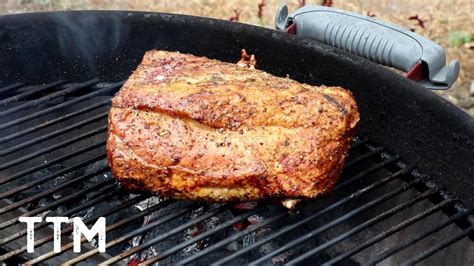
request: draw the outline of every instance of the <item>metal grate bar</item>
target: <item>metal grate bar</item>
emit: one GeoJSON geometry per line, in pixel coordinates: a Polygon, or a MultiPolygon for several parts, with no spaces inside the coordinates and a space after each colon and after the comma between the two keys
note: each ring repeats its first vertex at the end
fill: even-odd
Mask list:
{"type": "MultiPolygon", "coordinates": [[[[289,232],[294,229],[299,227],[312,220],[340,206],[345,203],[357,198],[370,191],[380,186],[397,178],[401,175],[408,173],[414,168],[412,167],[407,167],[403,169],[384,178],[345,197],[340,200],[329,205],[317,212],[311,215],[304,218],[296,223],[286,227],[285,228],[254,243],[215,263],[218,264],[223,264],[244,254],[280,236],[289,232]]],[[[343,187],[343,186],[333,190],[334,191],[343,187]]]]}
{"type": "Polygon", "coordinates": [[[34,100],[29,101],[25,103],[6,110],[2,112],[0,112],[0,116],[3,116],[19,111],[29,108],[58,97],[67,95],[69,93],[88,87],[96,84],[100,81],[98,79],[94,79],[89,81],[81,83],[78,83],[68,88],[48,95],[34,100]]]}
{"type": "MultiPolygon", "coordinates": [[[[116,182],[112,184],[108,185],[103,188],[103,194],[95,196],[88,201],[84,203],[83,204],[64,212],[60,213],[63,216],[69,216],[82,210],[88,207],[90,207],[94,205],[110,198],[113,194],[118,192],[119,190],[119,186],[116,182]]],[[[114,179],[110,179],[107,181],[115,181],[114,179]]]]}
{"type": "Polygon", "coordinates": [[[407,261],[402,264],[403,265],[413,265],[418,262],[438,252],[446,247],[451,245],[452,244],[465,237],[471,233],[474,232],[474,225],[471,225],[471,226],[467,228],[453,236],[444,241],[421,253],[407,261]]]}
{"type": "Polygon", "coordinates": [[[27,91],[2,100],[0,100],[0,105],[6,105],[6,104],[18,101],[24,98],[49,89],[65,83],[65,81],[61,80],[60,81],[56,81],[48,84],[39,86],[35,86],[35,88],[28,89],[27,91]]]}
{"type": "MultiPolygon", "coordinates": [[[[103,188],[103,194],[97,197],[92,198],[87,202],[74,208],[59,214],[59,215],[66,216],[73,214],[102,201],[117,191],[118,187],[116,184],[111,184],[103,188]]],[[[0,242],[0,244],[4,244],[8,243],[25,235],[26,235],[27,231],[28,230],[24,229],[4,238],[0,242]]],[[[49,223],[43,222],[35,225],[34,228],[36,230],[45,227],[49,223]]],[[[112,181],[111,179],[106,181],[112,181]]]]}
{"type": "Polygon", "coordinates": [[[112,90],[117,89],[122,86],[123,82],[120,82],[109,85],[108,87],[96,90],[93,92],[89,93],[68,101],[43,110],[38,112],[33,113],[11,121],[4,123],[0,125],[0,130],[11,127],[18,124],[41,116],[60,109],[66,107],[68,107],[75,104],[92,98],[93,97],[112,90]]]}
{"type": "Polygon", "coordinates": [[[346,252],[337,256],[329,261],[326,262],[322,265],[331,265],[353,255],[371,245],[401,230],[418,221],[423,219],[432,214],[436,212],[444,207],[449,205],[453,203],[453,199],[448,199],[422,212],[417,215],[412,217],[382,233],[346,252]]]}
{"type": "Polygon", "coordinates": [[[434,190],[429,190],[413,198],[408,201],[401,204],[370,219],[363,223],[349,230],[335,238],[323,244],[296,258],[289,262],[289,264],[296,264],[301,262],[323,250],[340,242],[357,233],[378,222],[383,220],[388,217],[428,197],[437,192],[434,190]]]}
{"type": "Polygon", "coordinates": [[[153,263],[158,261],[164,259],[170,255],[184,248],[193,244],[194,243],[204,239],[236,223],[240,222],[245,219],[246,219],[252,215],[255,214],[264,209],[264,207],[259,207],[261,208],[256,208],[248,212],[239,215],[211,229],[210,230],[200,234],[187,241],[173,247],[169,249],[162,253],[150,258],[143,262],[145,265],[153,263]]]}
{"type": "Polygon", "coordinates": [[[24,86],[24,83],[15,83],[17,84],[13,84],[2,88],[0,88],[0,95],[11,90],[13,90],[24,86]]]}
{"type": "Polygon", "coordinates": [[[52,160],[50,160],[46,163],[40,164],[16,173],[8,177],[2,178],[0,178],[0,185],[11,181],[26,175],[42,169],[55,164],[62,161],[66,160],[78,155],[81,155],[89,151],[99,147],[103,147],[105,145],[105,141],[103,141],[98,143],[82,148],[70,153],[60,157],[57,157],[52,160]]]}
{"type": "MultiPolygon", "coordinates": [[[[145,199],[147,197],[143,195],[140,195],[126,202],[113,207],[86,219],[83,222],[86,224],[98,219],[99,217],[106,216],[112,213],[128,207],[133,205],[145,199]]],[[[11,251],[1,256],[0,257],[0,261],[2,261],[25,252],[28,247],[24,246],[22,247],[11,251]]],[[[52,234],[48,236],[34,242],[34,246],[37,247],[42,245],[53,240],[54,236],[52,234]]],[[[61,235],[67,234],[73,230],[73,226],[69,226],[61,231],[61,235]]]]}
{"type": "Polygon", "coordinates": [[[217,207],[195,219],[180,226],[179,226],[172,230],[154,238],[147,242],[124,252],[105,261],[99,265],[106,265],[111,264],[130,256],[157,243],[164,239],[165,239],[186,229],[194,225],[212,217],[228,209],[228,205],[222,205],[217,207]]]}
{"type": "Polygon", "coordinates": [[[399,157],[400,156],[396,155],[386,160],[371,167],[365,169],[361,172],[354,176],[336,184],[333,190],[338,189],[347,185],[352,182],[361,178],[371,173],[381,169],[386,166],[390,164],[399,160],[399,157]]]}
{"type": "Polygon", "coordinates": [[[18,138],[27,134],[38,130],[49,126],[73,117],[76,116],[86,113],[89,111],[108,105],[110,103],[110,99],[108,99],[101,102],[96,103],[86,107],[74,112],[69,113],[65,115],[48,121],[17,132],[11,134],[7,136],[3,137],[0,138],[0,144],[11,140],[14,139],[18,138]]]}
{"type": "Polygon", "coordinates": [[[40,198],[58,191],[63,188],[76,183],[80,181],[88,179],[108,170],[108,167],[102,167],[88,174],[83,175],[68,181],[62,183],[50,189],[34,195],[4,207],[0,209],[0,214],[4,213],[11,210],[19,207],[25,204],[33,201],[40,198]]]}
{"type": "MultiPolygon", "coordinates": [[[[51,210],[53,208],[69,201],[76,198],[84,195],[90,192],[95,189],[99,188],[114,180],[112,179],[107,179],[109,180],[104,180],[98,183],[93,186],[86,188],[80,191],[74,193],[65,197],[62,197],[58,199],[51,203],[44,206],[25,213],[24,212],[23,216],[28,217],[30,217],[43,212],[47,210],[51,210]]],[[[0,229],[3,229],[9,226],[18,222],[19,221],[15,218],[7,221],[0,224],[0,229]]]]}
{"type": "MultiPolygon", "coordinates": [[[[106,227],[106,232],[112,231],[126,224],[138,219],[143,218],[143,217],[169,205],[175,201],[171,200],[167,200],[162,202],[161,202],[150,207],[140,212],[125,219],[123,219],[111,225],[106,227]]],[[[69,242],[71,243],[66,244],[61,247],[61,253],[56,253],[53,251],[44,254],[25,263],[28,264],[35,264],[59,255],[70,249],[74,246],[74,242],[69,242]]],[[[87,239],[84,237],[81,238],[81,243],[84,243],[87,239]]]]}
{"type": "MultiPolygon", "coordinates": [[[[11,160],[2,162],[0,166],[0,171],[30,160],[32,164],[36,164],[35,157],[65,148],[78,146],[78,149],[68,154],[53,158],[44,164],[36,165],[0,178],[0,185],[20,178],[52,165],[57,165],[69,159],[87,152],[96,158],[105,158],[105,154],[95,155],[99,151],[94,149],[103,148],[104,144],[102,132],[107,131],[107,125],[84,133],[71,133],[79,128],[83,131],[89,129],[83,128],[93,123],[97,123],[107,116],[101,107],[110,105],[109,92],[121,86],[123,82],[113,84],[109,83],[96,84],[100,81],[95,80],[87,82],[96,82],[83,89],[78,88],[63,94],[81,83],[59,85],[62,81],[46,85],[53,89],[48,89],[43,86],[26,87],[14,92],[15,88],[20,88],[24,84],[10,86],[12,91],[0,101],[0,105],[20,100],[27,99],[28,102],[15,103],[11,109],[1,110],[0,116],[19,111],[61,96],[67,97],[59,104],[51,102],[52,107],[9,121],[0,125],[0,130],[19,125],[21,131],[16,131],[10,135],[0,137],[0,144],[7,143],[0,152],[0,156],[10,155],[11,160]],[[43,146],[31,154],[24,155],[14,158],[15,152],[25,150],[33,145],[43,146]],[[49,146],[44,144],[52,142],[65,135],[74,135],[75,140],[66,140],[49,146]],[[60,112],[51,120],[33,121],[43,115],[56,111],[60,112]],[[80,145],[74,145],[79,141],[84,143],[92,139],[100,142],[84,148],[80,145]],[[76,107],[68,113],[61,116],[62,108],[76,107]],[[27,139],[39,130],[47,132],[27,139]],[[15,140],[20,137],[26,138],[25,142],[19,143],[15,140]],[[90,101],[95,95],[100,96],[100,101],[90,101]],[[75,104],[82,102],[80,105],[85,107],[79,110],[75,104]],[[67,123],[66,127],[59,127],[60,123],[67,123]],[[85,118],[80,121],[72,117],[85,118]],[[37,100],[28,101],[36,96],[37,100]],[[88,115],[92,110],[94,116],[88,115]],[[20,124],[28,121],[28,124],[20,124]]],[[[349,220],[356,215],[362,215],[376,205],[400,194],[425,180],[412,173],[413,167],[405,167],[397,155],[385,155],[383,147],[373,147],[367,144],[368,139],[355,139],[352,145],[352,149],[362,146],[351,159],[345,163],[344,170],[353,166],[359,171],[358,163],[365,160],[370,161],[375,164],[361,165],[364,169],[347,177],[336,185],[333,190],[336,191],[344,187],[347,188],[357,181],[368,178],[371,184],[353,193],[351,189],[342,191],[329,201],[323,200],[321,206],[317,203],[309,201],[297,206],[297,210],[303,210],[308,206],[317,208],[315,213],[309,213],[310,217],[299,215],[300,220],[291,220],[294,224],[289,223],[288,227],[277,226],[277,222],[288,216],[289,212],[281,207],[260,222],[225,237],[215,239],[204,249],[179,261],[179,265],[191,263],[235,241],[272,223],[279,228],[276,233],[264,233],[263,238],[236,252],[232,253],[229,257],[222,258],[214,264],[221,264],[230,261],[259,247],[277,238],[284,240],[285,235],[291,236],[292,231],[310,222],[316,222],[319,217],[328,217],[332,212],[344,204],[349,203],[367,193],[390,182],[398,180],[405,184],[386,194],[374,196],[368,201],[360,202],[357,207],[349,212],[338,215],[332,220],[323,223],[319,222],[312,227],[310,232],[293,240],[269,254],[264,254],[253,263],[272,257],[272,253],[277,255],[293,248],[297,249],[304,243],[320,234],[349,220]],[[385,176],[385,170],[391,172],[385,176]],[[393,167],[397,166],[395,173],[393,167]]],[[[55,210],[56,207],[68,202],[72,202],[79,197],[86,197],[87,202],[59,214],[63,216],[72,215],[97,204],[116,194],[120,188],[113,178],[89,185],[83,172],[76,172],[70,179],[60,185],[39,194],[5,206],[1,206],[0,214],[12,210],[30,202],[36,203],[40,198],[80,182],[84,182],[84,188],[71,194],[64,195],[60,198],[42,207],[38,206],[31,211],[21,210],[28,215],[51,215],[64,209],[55,210]],[[100,188],[100,193],[92,193],[96,188],[100,188]],[[44,213],[49,210],[53,212],[44,213]]],[[[105,246],[110,247],[126,242],[138,235],[149,231],[174,219],[179,219],[194,209],[195,204],[177,208],[166,216],[162,217],[157,215],[150,219],[141,219],[176,201],[168,200],[144,209],[140,208],[139,213],[124,217],[119,217],[115,223],[107,226],[106,231],[118,230],[128,225],[146,220],[143,226],[119,236],[105,246]]],[[[366,220],[347,231],[332,237],[328,242],[310,246],[311,250],[306,254],[296,253],[288,264],[293,264],[306,261],[319,252],[347,239],[367,228],[434,194],[439,195],[437,188],[425,187],[421,193],[408,199],[395,207],[389,206],[390,210],[383,210],[366,220]]],[[[231,205],[213,206],[206,205],[198,218],[182,221],[172,230],[163,232],[152,232],[158,234],[145,241],[139,241],[138,245],[113,257],[106,256],[100,258],[105,261],[101,264],[119,263],[150,247],[189,228],[207,220],[211,217],[229,209],[231,205]]],[[[215,227],[189,239],[182,239],[177,243],[140,263],[149,264],[167,259],[172,255],[193,244],[208,238],[240,221],[244,220],[252,215],[261,211],[264,207],[257,208],[238,213],[235,217],[223,220],[215,227]]],[[[418,221],[424,222],[426,217],[442,209],[448,204],[452,204],[455,200],[446,198],[441,203],[436,202],[430,213],[422,212],[378,235],[374,236],[362,244],[367,246],[349,255],[355,248],[338,256],[343,260],[348,257],[340,257],[347,253],[349,257],[387,237],[418,221]],[[373,241],[382,235],[381,239],[373,241]],[[375,242],[367,244],[370,240],[375,242]]],[[[62,246],[62,252],[58,254],[48,250],[26,263],[33,264],[52,261],[63,261],[68,259],[67,264],[83,262],[87,263],[89,259],[96,259],[99,252],[95,249],[90,249],[84,253],[77,256],[69,256],[73,245],[73,241],[69,241],[62,246]]],[[[467,216],[467,212],[459,211],[434,229],[423,230],[417,235],[386,251],[382,250],[375,258],[369,258],[375,263],[383,260],[388,257],[447,226],[457,219],[467,216]]],[[[53,179],[63,173],[68,173],[92,163],[94,160],[83,161],[81,156],[81,162],[47,175],[25,184],[22,183],[12,190],[0,193],[0,200],[53,179]]],[[[84,221],[88,225],[99,217],[109,215],[118,210],[130,207],[150,195],[141,195],[125,202],[121,200],[114,207],[103,210],[97,206],[99,213],[95,214],[84,221]]],[[[426,250],[421,254],[410,259],[407,263],[415,263],[435,253],[473,231],[472,226],[462,232],[463,236],[454,240],[459,234],[435,247],[426,250]]],[[[26,252],[26,246],[18,247],[16,241],[10,249],[18,248],[0,256],[0,261],[26,252]]],[[[18,232],[8,232],[12,234],[0,240],[0,245],[6,241],[10,242],[26,235],[26,228],[18,232]]],[[[43,237],[34,243],[37,247],[47,243],[52,244],[54,237],[52,232],[44,234],[42,230],[43,237]]],[[[19,222],[14,218],[9,216],[8,221],[0,221],[0,229],[7,228],[19,222]]],[[[35,225],[35,229],[47,227],[49,223],[43,222],[35,225]]],[[[70,226],[61,231],[65,234],[72,231],[74,227],[70,226]]],[[[87,239],[83,236],[81,243],[87,244],[87,239]]],[[[95,171],[100,172],[108,169],[105,167],[95,171]]]]}
{"type": "MultiPolygon", "coordinates": [[[[204,250],[178,262],[177,265],[184,265],[196,260],[203,256],[204,256],[215,250],[227,245],[246,235],[247,235],[259,229],[280,219],[288,215],[288,211],[284,210],[283,212],[276,215],[272,217],[265,219],[261,222],[255,226],[251,226],[242,231],[236,233],[231,236],[205,248],[204,250]]],[[[223,263],[212,264],[215,265],[219,265],[223,263]]]]}
{"type": "Polygon", "coordinates": [[[19,144],[8,148],[4,150],[0,151],[0,156],[4,156],[12,153],[22,149],[26,147],[29,147],[43,141],[65,133],[72,130],[91,123],[98,121],[107,117],[108,113],[109,112],[105,112],[98,115],[93,116],[71,125],[60,129],[40,136],[27,141],[25,141],[19,144]]]}
{"type": "Polygon", "coordinates": [[[465,217],[469,214],[466,210],[461,212],[457,213],[452,216],[447,220],[435,227],[430,230],[426,231],[422,234],[417,236],[410,239],[404,243],[396,247],[390,249],[380,254],[367,263],[370,265],[374,265],[379,262],[402,250],[424,238],[437,232],[456,221],[465,217]]]}
{"type": "Polygon", "coordinates": [[[368,139],[366,138],[361,138],[357,136],[353,139],[353,143],[351,145],[351,149],[354,149],[362,145],[367,143],[368,141],[368,139]]]}
{"type": "Polygon", "coordinates": [[[152,206],[144,210],[139,213],[127,218],[128,219],[123,219],[107,227],[107,231],[111,231],[116,229],[125,224],[126,224],[131,221],[136,219],[141,218],[147,215],[164,208],[176,202],[175,200],[171,199],[167,199],[152,206]]]}
{"type": "Polygon", "coordinates": [[[330,222],[323,225],[302,236],[301,236],[294,240],[281,247],[250,263],[250,265],[256,265],[261,263],[291,248],[293,248],[302,243],[312,238],[316,235],[329,229],[337,225],[342,223],[356,215],[375,206],[380,203],[384,202],[391,198],[398,195],[414,186],[419,181],[413,181],[408,184],[397,189],[393,191],[366,203],[363,205],[354,209],[346,214],[339,217],[340,218],[335,219],[330,222]]]}
{"type": "Polygon", "coordinates": [[[34,186],[45,182],[59,176],[73,171],[77,169],[88,165],[96,161],[103,159],[105,159],[106,155],[105,154],[101,154],[96,156],[95,156],[86,160],[58,171],[53,173],[37,179],[28,183],[18,186],[17,186],[13,189],[4,192],[0,194],[0,199],[2,199],[17,193],[25,190],[34,186]]]}
{"type": "Polygon", "coordinates": [[[37,151],[16,159],[0,165],[0,170],[3,170],[10,167],[21,163],[38,156],[52,151],[77,142],[81,140],[106,131],[107,130],[107,126],[102,126],[98,128],[91,131],[89,131],[76,137],[45,148],[37,151]]]}
{"type": "MultiPolygon", "coordinates": [[[[118,238],[111,241],[106,244],[106,248],[109,248],[118,244],[137,235],[147,231],[155,227],[165,223],[184,214],[193,210],[194,206],[195,205],[191,205],[173,213],[163,217],[142,227],[128,233],[118,238]]],[[[95,250],[91,250],[69,261],[65,262],[65,264],[74,264],[84,260],[100,252],[96,248],[95,250]]]]}
{"type": "Polygon", "coordinates": [[[380,147],[373,149],[369,152],[362,155],[352,160],[347,162],[344,166],[346,168],[348,168],[361,161],[370,157],[383,151],[384,149],[383,147],[380,147]]]}

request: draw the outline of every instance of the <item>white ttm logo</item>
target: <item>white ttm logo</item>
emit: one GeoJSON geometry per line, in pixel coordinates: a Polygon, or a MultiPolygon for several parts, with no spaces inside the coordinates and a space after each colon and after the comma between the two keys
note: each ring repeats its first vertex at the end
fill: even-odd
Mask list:
{"type": "MultiPolygon", "coordinates": [[[[73,239],[74,245],[73,250],[77,253],[81,252],[81,235],[84,235],[88,241],[92,241],[95,235],[98,235],[98,250],[103,253],[106,249],[106,222],[105,217],[100,217],[90,230],[87,227],[79,217],[73,217],[73,239]]],[[[61,253],[61,224],[70,222],[69,217],[46,217],[46,222],[53,223],[54,243],[54,253],[61,253]]],[[[18,221],[26,223],[27,227],[27,253],[34,253],[34,224],[42,221],[42,217],[20,217],[18,221]]]]}

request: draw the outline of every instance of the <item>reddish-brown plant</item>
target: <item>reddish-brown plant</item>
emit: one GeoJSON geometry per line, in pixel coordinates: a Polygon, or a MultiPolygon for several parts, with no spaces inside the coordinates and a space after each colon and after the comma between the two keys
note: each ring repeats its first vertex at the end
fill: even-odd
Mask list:
{"type": "Polygon", "coordinates": [[[322,6],[326,6],[329,7],[333,6],[333,1],[331,0],[323,0],[321,4],[322,6]]]}
{"type": "Polygon", "coordinates": [[[371,11],[367,11],[366,15],[369,17],[376,17],[376,15],[375,14],[370,12],[371,11]]]}
{"type": "Polygon", "coordinates": [[[258,5],[258,10],[257,15],[259,19],[262,19],[263,17],[263,11],[264,7],[266,4],[265,5],[265,0],[262,0],[258,5]]]}
{"type": "Polygon", "coordinates": [[[232,10],[234,11],[234,15],[229,18],[229,21],[233,21],[238,22],[240,18],[240,15],[241,11],[236,9],[232,10]]]}
{"type": "Polygon", "coordinates": [[[422,19],[416,14],[417,15],[411,16],[410,15],[409,20],[415,20],[417,23],[417,25],[424,29],[425,28],[424,23],[426,22],[422,19]]]}

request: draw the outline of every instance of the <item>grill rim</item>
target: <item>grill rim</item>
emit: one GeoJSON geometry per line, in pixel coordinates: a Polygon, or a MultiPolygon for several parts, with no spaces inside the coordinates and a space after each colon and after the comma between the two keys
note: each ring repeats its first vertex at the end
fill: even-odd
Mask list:
{"type": "MultiPolygon", "coordinates": [[[[368,209],[408,190],[414,189],[417,184],[423,184],[427,189],[423,192],[419,190],[419,194],[389,210],[377,215],[368,221],[386,219],[385,213],[394,210],[397,212],[412,204],[436,194],[443,198],[439,203],[404,222],[396,226],[373,237],[374,241],[367,241],[358,248],[350,250],[337,257],[332,258],[329,262],[331,262],[346,258],[357,253],[364,248],[372,245],[385,237],[397,232],[417,221],[423,219],[433,213],[441,211],[445,212],[444,207],[453,205],[457,210],[455,214],[448,215],[446,223],[450,225],[454,223],[457,219],[465,217],[470,213],[460,206],[456,206],[457,198],[448,193],[440,193],[440,188],[433,184],[431,185],[428,177],[417,172],[416,167],[412,165],[408,165],[402,161],[399,155],[393,153],[387,152],[385,147],[378,147],[370,144],[368,139],[357,139],[356,143],[351,146],[352,149],[357,149],[361,147],[365,147],[366,151],[346,163],[345,168],[348,168],[364,160],[369,160],[374,156],[380,156],[381,161],[376,162],[372,167],[366,167],[336,185],[335,190],[344,187],[381,169],[392,169],[390,174],[379,180],[371,183],[363,188],[358,190],[327,206],[315,214],[305,218],[305,223],[315,219],[319,215],[336,208],[341,205],[348,202],[369,191],[385,184],[391,181],[399,179],[406,175],[412,176],[411,181],[405,180],[406,184],[391,192],[382,195],[365,203],[359,207],[329,223],[324,224],[305,235],[301,236],[285,246],[270,253],[252,263],[260,262],[282,253],[287,249],[296,247],[307,238],[300,238],[308,235],[312,238],[314,234],[335,226],[358,213],[368,209]]],[[[171,249],[149,258],[143,263],[154,262],[172,254],[184,247],[206,237],[207,235],[211,235],[222,229],[232,225],[233,223],[258,212],[259,208],[238,215],[231,219],[221,223],[217,227],[203,233],[196,238],[189,240],[171,248],[171,249]]],[[[93,155],[88,159],[84,159],[79,162],[38,179],[9,191],[0,193],[0,197],[4,198],[15,192],[27,189],[44,179],[48,180],[58,175],[74,169],[80,168],[105,158],[105,154],[93,155]]],[[[157,242],[164,239],[173,234],[196,224],[196,221],[192,220],[171,231],[156,237],[128,251],[122,253],[118,255],[105,258],[101,263],[117,262],[124,258],[157,242]]],[[[417,262],[438,251],[470,233],[473,229],[472,222],[468,228],[460,228],[461,232],[434,247],[414,256],[409,262],[417,262]]],[[[100,173],[107,172],[108,167],[100,167],[95,170],[86,174],[77,176],[70,180],[64,182],[40,194],[49,194],[66,185],[86,179],[100,173]]],[[[109,210],[105,210],[89,218],[84,222],[92,221],[100,216],[105,215],[119,209],[123,206],[128,207],[150,196],[146,194],[142,194],[135,197],[129,201],[118,205],[109,210]]],[[[102,184],[111,183],[109,186],[111,191],[87,202],[80,206],[88,206],[89,202],[99,201],[103,200],[105,195],[115,192],[118,188],[112,178],[108,178],[100,183],[84,189],[75,193],[80,193],[94,186],[102,184]]],[[[196,220],[203,220],[213,216],[218,213],[228,209],[228,205],[222,205],[218,207],[210,208],[196,220]]],[[[285,228],[281,228],[279,232],[270,234],[270,240],[299,227],[303,223],[299,222],[289,226],[294,229],[285,228]]],[[[222,242],[231,241],[232,237],[241,237],[257,228],[248,228],[249,230],[245,230],[221,241],[212,244],[215,246],[222,247],[222,242]]],[[[29,263],[41,262],[46,259],[54,259],[57,255],[52,252],[42,254],[42,255],[29,261],[29,263]]],[[[17,202],[1,208],[0,212],[4,213],[15,209],[20,211],[22,205],[17,202]]],[[[141,216],[152,208],[162,208],[173,201],[165,201],[140,212],[134,216],[141,216]]],[[[263,222],[260,227],[273,222],[287,214],[287,212],[282,212],[263,222]]],[[[24,235],[25,229],[7,238],[4,238],[3,244],[10,242],[24,235]]],[[[122,225],[126,224],[125,220],[134,220],[129,217],[108,226],[108,230],[112,230],[122,225]]],[[[153,223],[144,227],[131,231],[127,235],[137,234],[155,226],[153,223]]],[[[177,263],[183,263],[193,261],[206,254],[197,253],[193,256],[187,258],[177,263]]],[[[89,254],[96,255],[97,253],[94,249],[84,254],[73,259],[68,262],[73,262],[79,260],[89,254]]],[[[289,262],[296,262],[312,255],[312,253],[307,253],[307,255],[300,255],[289,262]]],[[[48,242],[52,239],[52,235],[40,239],[35,242],[39,244],[48,242]]],[[[11,251],[6,255],[20,254],[27,248],[25,247],[11,251]]],[[[100,146],[104,145],[102,140],[85,148],[100,146]]],[[[97,124],[97,129],[87,129],[87,132],[94,132],[104,127],[97,124]]],[[[372,224],[363,223],[356,227],[366,228],[372,224]]],[[[71,243],[61,245],[68,248],[62,252],[69,250],[72,246],[71,243]]],[[[117,239],[128,239],[119,237],[108,244],[118,244],[117,239]]],[[[43,222],[36,228],[47,227],[47,223],[43,222]]],[[[63,214],[75,212],[75,209],[83,208],[79,207],[67,211],[63,214]]],[[[72,230],[71,226],[64,228],[63,231],[68,232],[72,230]]],[[[7,183],[14,179],[6,178],[1,181],[7,183]]],[[[29,213],[34,213],[47,206],[30,211],[29,213]]],[[[52,160],[64,157],[68,159],[69,153],[52,160]]],[[[31,198],[36,198],[41,195],[35,195],[23,200],[28,200],[31,198]]],[[[313,250],[325,245],[329,245],[328,242],[314,248],[313,250]]],[[[70,195],[60,198],[67,200],[70,195]]],[[[30,169],[25,169],[23,172],[29,173],[30,169]]],[[[345,236],[346,232],[336,238],[345,236]]],[[[49,206],[56,204],[56,201],[48,205],[49,206]]],[[[10,220],[5,222],[8,227],[10,220]]],[[[65,101],[70,101],[75,102],[74,99],[65,101]]],[[[31,169],[37,169],[34,165],[31,169]]],[[[95,83],[89,85],[94,87],[95,83]]],[[[116,89],[116,85],[111,85],[116,89]]],[[[260,209],[265,208],[260,205],[260,209]]],[[[62,116],[68,116],[67,113],[62,116]]],[[[13,151],[14,153],[21,149],[13,151]]],[[[392,248],[386,251],[392,251],[392,248]]],[[[78,136],[85,135],[83,133],[78,136]]],[[[331,244],[336,244],[340,241],[331,244]]]]}
{"type": "MultiPolygon", "coordinates": [[[[275,51],[296,51],[296,57],[307,56],[324,58],[316,63],[326,63],[330,61],[341,68],[337,72],[350,72],[372,80],[363,83],[368,87],[363,90],[359,89],[355,83],[347,80],[347,75],[332,74],[331,82],[339,81],[354,92],[358,103],[362,103],[364,119],[359,128],[360,134],[368,136],[371,141],[377,144],[382,144],[390,151],[395,151],[408,161],[418,163],[421,172],[430,174],[435,181],[461,197],[466,205],[474,204],[470,192],[473,185],[471,169],[457,167],[463,159],[470,158],[473,151],[466,150],[474,144],[474,120],[455,107],[430,92],[385,70],[374,64],[322,44],[289,36],[266,29],[245,25],[202,18],[142,12],[65,12],[59,14],[55,13],[49,18],[36,17],[37,21],[46,25],[55,21],[62,14],[71,14],[72,17],[106,15],[105,24],[118,20],[126,24],[145,27],[161,23],[158,32],[169,32],[176,27],[183,28],[195,23],[188,31],[196,30],[196,34],[214,33],[218,36],[234,36],[217,46],[231,47],[238,52],[238,48],[228,44],[240,40],[242,44],[255,50],[261,45],[265,47],[276,46],[275,51]],[[455,176],[456,180],[445,180],[445,176],[455,176]],[[453,135],[455,127],[459,131],[458,135],[453,135]],[[439,158],[443,163],[432,164],[439,158]],[[439,169],[443,170],[433,175],[429,172],[435,172],[439,169]],[[419,158],[423,154],[428,154],[427,158],[419,158]],[[400,139],[401,133],[405,133],[404,138],[400,139]],[[442,146],[438,144],[446,139],[442,146]],[[405,146],[414,150],[405,150],[405,146]],[[392,119],[385,119],[388,114],[392,119]],[[428,131],[431,137],[425,136],[428,131]],[[449,146],[447,151],[443,145],[449,146]],[[131,13],[131,19],[127,17],[131,13]]],[[[270,61],[272,53],[258,52],[257,57],[271,62],[269,72],[282,73],[277,69],[280,65],[291,73],[295,73],[295,79],[304,81],[306,73],[297,73],[302,69],[290,69],[296,62],[285,64],[284,60],[270,61]]],[[[0,17],[0,25],[13,26],[0,33],[14,40],[21,37],[15,35],[15,30],[27,34],[35,29],[30,20],[25,23],[23,15],[19,15],[24,24],[22,29],[7,23],[5,17],[0,17]]],[[[23,81],[29,82],[26,69],[9,76],[11,84],[23,81]],[[20,79],[14,79],[15,75],[20,75],[20,79]]],[[[213,54],[208,51],[204,53],[220,59],[233,60],[232,52],[218,52],[213,54]]],[[[35,58],[35,50],[20,43],[16,44],[20,50],[24,48],[23,52],[35,58]]],[[[0,54],[16,43],[8,42],[0,44],[0,54]]],[[[129,63],[128,68],[134,68],[138,62],[129,63]]],[[[331,71],[315,69],[324,75],[331,71]]],[[[4,58],[8,65],[10,55],[6,54],[4,58]]],[[[438,250],[445,243],[441,243],[432,250],[438,250]]],[[[471,233],[471,227],[461,234],[471,233]]],[[[126,70],[121,69],[121,75],[125,76],[126,70]]],[[[105,80],[113,80],[114,76],[110,76],[105,80]]],[[[87,62],[79,60],[79,64],[83,63],[87,65],[87,62]]],[[[55,61],[58,57],[52,57],[51,62],[55,61]]],[[[33,13],[29,19],[35,20],[33,13]]],[[[48,79],[47,73],[43,78],[48,79]]],[[[0,67],[0,71],[6,70],[0,67]]],[[[309,79],[313,83],[317,81],[309,79]]]]}
{"type": "Polygon", "coordinates": [[[333,47],[273,30],[239,23],[199,17],[161,13],[130,11],[64,11],[21,14],[0,16],[0,27],[6,40],[0,43],[0,72],[5,74],[0,83],[0,87],[18,83],[46,83],[66,78],[69,82],[95,78],[114,81],[125,79],[138,63],[145,50],[153,48],[184,51],[232,62],[239,58],[239,50],[244,47],[250,52],[254,52],[260,60],[262,69],[273,74],[282,76],[286,74],[299,81],[315,84],[340,85],[352,91],[360,107],[362,119],[357,131],[375,143],[395,151],[408,161],[416,163],[423,173],[427,173],[439,184],[460,197],[470,209],[474,208],[474,168],[469,166],[466,158],[474,158],[474,119],[450,103],[415,83],[389,71],[376,64],[333,47]],[[79,49],[61,49],[57,34],[62,28],[62,36],[70,38],[61,40],[66,48],[76,48],[77,37],[64,25],[67,20],[80,21],[82,37],[108,40],[117,37],[116,47],[112,51],[106,43],[92,47],[91,56],[84,56],[79,49]],[[169,39],[157,41],[153,36],[164,36],[169,39]],[[305,72],[302,65],[312,70],[305,72]],[[10,53],[11,49],[22,53],[10,53]],[[44,70],[38,75],[37,69],[44,70]]]}

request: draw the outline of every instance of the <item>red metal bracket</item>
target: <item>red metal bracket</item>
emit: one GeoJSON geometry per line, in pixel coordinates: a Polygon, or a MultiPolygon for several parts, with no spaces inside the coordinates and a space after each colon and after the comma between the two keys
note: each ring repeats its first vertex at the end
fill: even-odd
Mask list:
{"type": "Polygon", "coordinates": [[[405,77],[414,81],[417,82],[427,77],[427,73],[428,73],[422,63],[419,63],[415,65],[411,70],[404,74],[405,77]]]}
{"type": "Polygon", "coordinates": [[[285,29],[285,32],[295,35],[296,35],[296,23],[292,22],[292,23],[288,25],[285,29]]]}

